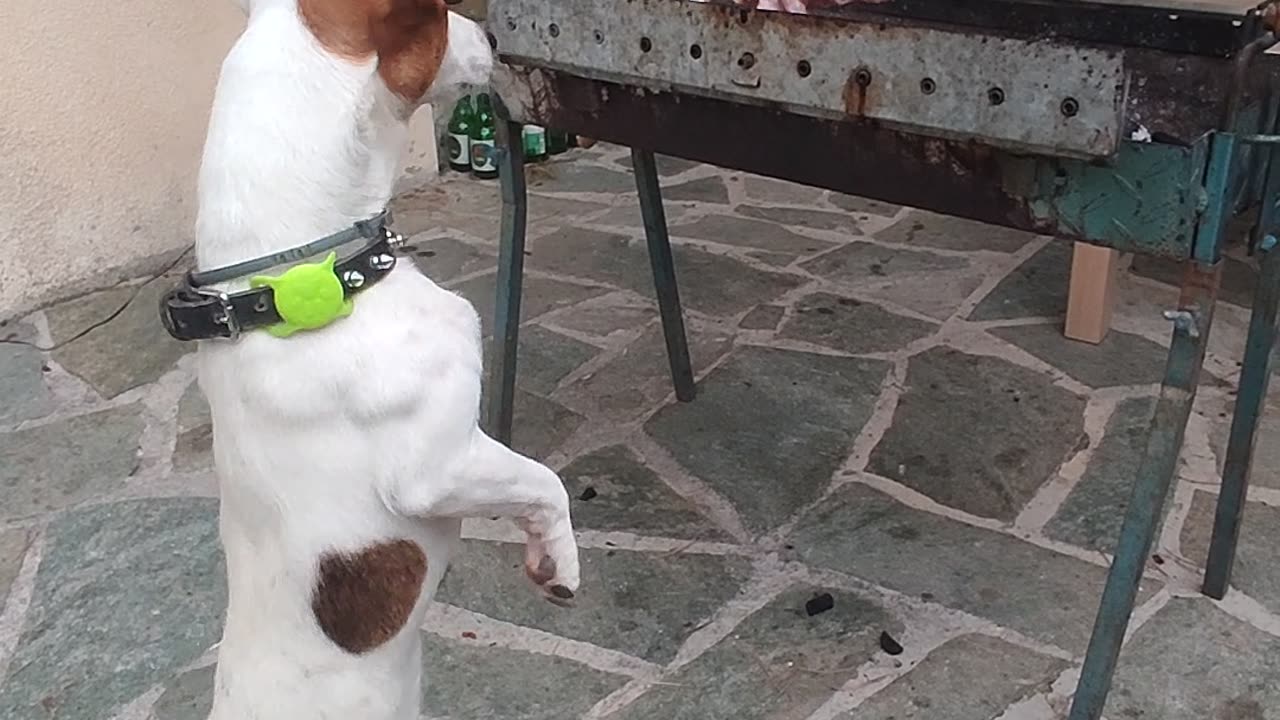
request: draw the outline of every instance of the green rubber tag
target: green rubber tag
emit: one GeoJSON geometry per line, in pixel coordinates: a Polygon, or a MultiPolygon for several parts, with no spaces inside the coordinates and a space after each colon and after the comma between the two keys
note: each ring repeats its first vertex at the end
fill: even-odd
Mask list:
{"type": "Polygon", "coordinates": [[[252,288],[272,287],[276,309],[284,322],[264,328],[275,337],[287,337],[300,330],[318,329],[351,314],[354,303],[345,297],[343,285],[334,270],[337,253],[332,252],[320,263],[304,263],[291,268],[278,277],[254,276],[249,280],[252,288]]]}

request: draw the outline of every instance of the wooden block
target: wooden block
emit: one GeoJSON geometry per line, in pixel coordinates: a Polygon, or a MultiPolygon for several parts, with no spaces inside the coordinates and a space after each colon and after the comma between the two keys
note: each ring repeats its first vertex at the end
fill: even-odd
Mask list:
{"type": "Polygon", "coordinates": [[[1115,299],[1119,268],[1121,261],[1120,253],[1112,249],[1078,242],[1074,246],[1067,314],[1064,334],[1067,338],[1097,344],[1103,341],[1109,331],[1115,299]]]}

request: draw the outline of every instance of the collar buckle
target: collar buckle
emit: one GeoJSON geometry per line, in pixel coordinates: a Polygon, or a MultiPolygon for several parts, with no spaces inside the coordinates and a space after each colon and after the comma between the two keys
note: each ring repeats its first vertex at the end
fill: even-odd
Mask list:
{"type": "Polygon", "coordinates": [[[242,329],[229,296],[226,292],[206,287],[192,287],[191,290],[198,296],[212,299],[218,303],[219,308],[213,317],[213,322],[226,328],[226,339],[235,340],[240,337],[242,329]]]}

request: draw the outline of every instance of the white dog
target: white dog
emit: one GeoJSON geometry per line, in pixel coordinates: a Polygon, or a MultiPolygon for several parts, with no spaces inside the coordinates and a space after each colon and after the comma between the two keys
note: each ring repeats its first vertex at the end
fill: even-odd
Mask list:
{"type": "MultiPolygon", "coordinates": [[[[579,584],[579,564],[565,490],[556,473],[487,437],[477,426],[482,357],[478,317],[471,305],[402,262],[347,302],[341,317],[320,327],[288,335],[248,329],[236,339],[201,341],[198,378],[212,411],[215,458],[221,493],[221,534],[228,566],[229,602],[219,656],[211,720],[418,720],[420,711],[420,623],[456,546],[463,516],[512,516],[527,535],[526,572],[546,598],[565,605],[579,584]]],[[[408,134],[406,121],[417,106],[459,86],[486,82],[494,60],[479,26],[446,10],[442,0],[242,0],[248,25],[223,64],[198,183],[197,259],[202,272],[263,258],[341,231],[378,214],[387,205],[408,134]]],[[[247,276],[215,284],[212,293],[242,293],[252,286],[247,276]]]]}

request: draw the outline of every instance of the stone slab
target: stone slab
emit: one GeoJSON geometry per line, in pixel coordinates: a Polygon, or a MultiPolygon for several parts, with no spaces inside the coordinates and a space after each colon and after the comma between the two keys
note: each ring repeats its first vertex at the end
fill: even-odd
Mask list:
{"type": "Polygon", "coordinates": [[[455,640],[424,634],[422,710],[427,717],[455,720],[563,720],[580,717],[597,702],[624,684],[628,678],[608,674],[566,659],[491,646],[480,638],[476,640],[455,640]]]}
{"type": "Polygon", "coordinates": [[[832,205],[849,212],[887,217],[893,217],[901,210],[901,206],[877,200],[835,192],[829,194],[828,200],[832,205]]]}
{"type": "MultiPolygon", "coordinates": [[[[526,276],[523,282],[523,291],[521,305],[521,323],[560,308],[567,307],[587,299],[605,294],[607,289],[564,282],[547,278],[526,276]]],[[[456,292],[471,302],[480,317],[483,333],[487,338],[492,332],[496,299],[496,274],[487,274],[461,282],[453,288],[456,292]]]]}
{"type": "MultiPolygon", "coordinates": [[[[1232,585],[1248,595],[1273,613],[1280,614],[1280,566],[1276,561],[1276,552],[1280,545],[1280,509],[1257,502],[1247,502],[1237,547],[1237,553],[1232,575],[1232,585]]],[[[1203,492],[1196,492],[1184,523],[1181,538],[1181,553],[1199,568],[1205,567],[1216,509],[1217,496],[1203,492]]]]}
{"type": "Polygon", "coordinates": [[[197,382],[192,382],[179,400],[177,419],[177,432],[173,460],[174,470],[185,472],[211,467],[213,462],[212,455],[213,434],[209,406],[197,382]]]}
{"type": "Polygon", "coordinates": [[[537,459],[544,459],[563,444],[585,421],[584,417],[556,402],[517,388],[513,413],[512,447],[521,453],[537,459]]]}
{"type": "MultiPolygon", "coordinates": [[[[519,337],[517,368],[517,381],[520,386],[534,393],[546,396],[552,393],[566,376],[598,353],[600,349],[538,325],[531,325],[521,329],[519,337]]],[[[492,367],[492,355],[497,349],[496,343],[485,343],[485,368],[492,367]]]]}
{"type": "MultiPolygon", "coordinates": [[[[1258,270],[1254,265],[1228,255],[1223,257],[1223,274],[1218,300],[1244,307],[1251,307],[1258,280],[1258,270]]],[[[1128,271],[1134,275],[1161,282],[1176,287],[1181,287],[1183,275],[1183,267],[1181,262],[1169,259],[1143,255],[1134,255],[1128,271]]]]}
{"type": "Polygon", "coordinates": [[[776,223],[724,215],[705,215],[695,221],[671,226],[669,232],[670,236],[698,239],[728,245],[799,255],[807,255],[823,251],[831,247],[832,243],[797,234],[776,223]]]}
{"type": "Polygon", "coordinates": [[[21,568],[29,541],[29,536],[25,530],[13,530],[0,533],[0,608],[4,607],[9,591],[21,568]]]}
{"type": "MultiPolygon", "coordinates": [[[[789,540],[802,560],[815,566],[833,569],[905,593],[973,614],[1074,653],[1082,653],[1088,643],[1107,569],[989,530],[983,529],[902,505],[883,493],[855,483],[843,487],[803,518],[789,540]]],[[[1158,581],[1146,580],[1139,593],[1140,603],[1160,587],[1158,581]]]]}
{"type": "Polygon", "coordinates": [[[207,720],[212,704],[216,669],[213,665],[183,673],[165,685],[165,689],[153,707],[151,720],[207,720]]]}
{"type": "MultiPolygon", "coordinates": [[[[170,289],[173,278],[160,278],[144,286],[130,305],[114,320],[53,353],[52,357],[65,369],[83,379],[107,399],[154,381],[172,369],[179,358],[194,350],[194,343],[181,343],[171,338],[162,326],[156,310],[161,296],[170,289]]],[[[45,311],[53,341],[61,343],[93,324],[109,316],[136,291],[131,287],[119,287],[91,294],[51,307],[45,311]]]]}
{"type": "Polygon", "coordinates": [[[873,696],[854,710],[839,716],[836,720],[985,720],[998,717],[1009,706],[1040,692],[1048,691],[1053,681],[1068,666],[1065,662],[987,635],[966,635],[944,642],[907,674],[873,696]]]}
{"type": "Polygon", "coordinates": [[[1072,250],[1070,242],[1056,241],[1047,245],[1004,278],[970,313],[969,320],[986,321],[1030,317],[1064,317],[1068,300],[1072,250]]]}
{"type": "MultiPolygon", "coordinates": [[[[649,327],[617,357],[588,375],[584,375],[568,385],[560,395],[566,403],[590,416],[622,421],[633,418],[652,409],[674,392],[665,342],[661,326],[655,323],[649,327]]],[[[732,337],[723,331],[686,325],[690,358],[696,374],[723,356],[732,346],[732,337]]]]}
{"type": "MultiPolygon", "coordinates": [[[[547,227],[566,223],[572,220],[596,214],[611,205],[595,202],[591,202],[575,198],[569,198],[531,194],[529,200],[527,217],[531,227],[547,227]]],[[[496,242],[498,238],[495,234],[492,238],[496,242]]]]}
{"type": "Polygon", "coordinates": [[[780,333],[780,337],[808,342],[855,354],[890,352],[903,349],[910,343],[933,334],[939,328],[935,324],[895,314],[873,304],[847,297],[841,297],[826,293],[815,293],[801,298],[795,304],[780,333]]]}
{"type": "Polygon", "coordinates": [[[501,209],[501,203],[496,182],[477,180],[469,176],[445,176],[441,181],[408,191],[394,198],[391,203],[396,229],[408,238],[424,231],[453,230],[480,240],[491,239],[496,243],[501,209]]]}
{"type": "Polygon", "coordinates": [[[444,283],[461,276],[491,269],[496,266],[496,257],[490,252],[475,245],[466,243],[452,237],[440,237],[426,240],[409,239],[404,251],[411,257],[422,273],[437,283],[444,283]]]}
{"type": "Polygon", "coordinates": [[[748,618],[727,638],[614,716],[619,720],[702,720],[729,718],[741,720],[804,720],[858,672],[858,668],[880,652],[878,640],[881,631],[900,636],[902,627],[889,610],[869,600],[846,592],[831,592],[835,603],[830,610],[810,617],[805,610],[806,601],[824,589],[802,586],[790,589],[748,618]]]}
{"type": "MultiPolygon", "coordinates": [[[[1094,451],[1083,476],[1045,528],[1044,533],[1053,539],[1110,554],[1114,549],[1137,475],[1155,405],[1154,399],[1139,398],[1124,401],[1118,406],[1106,426],[1103,439],[1094,451]]],[[[1165,512],[1173,505],[1166,503],[1165,512]]]]}
{"type": "Polygon", "coordinates": [[[887,247],[866,242],[851,242],[835,250],[802,263],[803,269],[829,280],[855,286],[861,294],[888,301],[935,319],[944,320],[952,316],[961,305],[984,281],[987,272],[981,267],[971,265],[965,258],[939,255],[927,251],[887,247]]]}
{"type": "Polygon", "coordinates": [[[817,188],[781,180],[753,175],[749,175],[742,178],[742,185],[745,195],[752,200],[758,201],[796,205],[815,205],[820,201],[823,191],[817,188]]]}
{"type": "Polygon", "coordinates": [[[531,192],[546,193],[594,193],[615,195],[635,192],[636,188],[632,174],[585,163],[558,162],[537,166],[530,166],[528,180],[528,187],[531,192]]]}
{"type": "Polygon", "coordinates": [[[931,275],[940,271],[954,270],[968,267],[969,261],[959,257],[938,255],[927,251],[887,247],[867,242],[851,242],[832,251],[801,263],[804,269],[823,278],[848,282],[878,281],[883,278],[897,279],[903,276],[926,274],[931,275]]]}
{"type": "MultiPolygon", "coordinates": [[[[655,164],[660,177],[673,177],[700,166],[698,162],[682,158],[659,154],[655,154],[655,164]]],[[[629,170],[633,168],[632,159],[629,152],[613,162],[618,165],[629,170]]]]}
{"type": "Polygon", "coordinates": [[[58,421],[42,426],[0,435],[0,491],[5,499],[0,508],[0,519],[17,519],[63,509],[87,500],[105,495],[120,487],[138,464],[138,444],[143,428],[140,405],[133,404],[58,421]]]}
{"type": "Polygon", "coordinates": [[[1051,378],[996,358],[971,355],[940,346],[913,357],[891,427],[870,454],[869,471],[900,482],[943,504],[975,515],[1011,521],[1082,441],[1085,399],[1052,384],[1051,378]]]}
{"type": "MultiPolygon", "coordinates": [[[[1257,430],[1250,476],[1250,486],[1280,489],[1280,377],[1273,375],[1269,383],[1269,392],[1257,430]]],[[[1233,392],[1219,416],[1210,418],[1210,428],[1209,441],[1215,455],[1220,473],[1224,466],[1235,404],[1235,397],[1233,392]]],[[[1233,379],[1231,387],[1235,388],[1238,381],[1233,379]]],[[[1273,366],[1280,368],[1280,363],[1273,362],[1273,366]]]]}
{"type": "MultiPolygon", "coordinates": [[[[579,228],[567,228],[561,233],[531,241],[530,265],[546,271],[603,282],[648,297],[654,297],[653,280],[644,241],[615,234],[579,228]]],[[[696,248],[676,245],[673,250],[682,303],[685,308],[711,315],[734,315],[756,304],[773,300],[802,283],[799,278],[756,269],[728,256],[710,253],[696,248]]]]}
{"type": "Polygon", "coordinates": [[[218,640],[226,600],[225,575],[217,531],[217,501],[185,498],[121,502],[62,514],[49,526],[47,543],[37,575],[32,602],[0,698],[0,717],[27,718],[56,717],[60,720],[100,720],[156,684],[165,681],[175,669],[195,659],[218,640]]]}
{"type": "Polygon", "coordinates": [[[750,562],[742,558],[691,554],[670,554],[591,549],[581,550],[582,584],[573,609],[557,608],[535,594],[523,572],[523,548],[517,545],[469,540],[441,585],[437,600],[505,621],[614,649],[658,664],[670,661],[690,634],[737,593],[750,574],[750,562]]]}
{"type": "Polygon", "coordinates": [[[785,307],[778,305],[766,304],[755,307],[744,316],[739,322],[739,327],[746,330],[776,330],[785,313],[785,307]]]}
{"type": "Polygon", "coordinates": [[[1019,230],[986,224],[961,218],[941,215],[920,210],[914,210],[893,225],[877,233],[877,239],[887,242],[959,251],[986,251],[1006,253],[1014,252],[1032,240],[1035,236],[1019,230]]]}
{"type": "Polygon", "coordinates": [[[853,441],[871,415],[889,364],[878,360],[836,357],[758,347],[742,347],[700,383],[697,402],[667,405],[645,424],[645,431],[674,456],[680,464],[733,503],[750,532],[762,533],[786,521],[795,511],[818,498],[846,458],[853,441]]]}
{"type": "MultiPolygon", "coordinates": [[[[0,344],[0,398],[4,399],[0,406],[0,426],[45,416],[54,410],[55,404],[54,399],[44,380],[45,361],[41,352],[32,347],[18,344],[0,344]]],[[[6,323],[0,326],[0,337],[31,342],[36,338],[28,326],[6,323]]]]}
{"type": "Polygon", "coordinates": [[[709,520],[698,512],[692,503],[672,490],[654,471],[644,466],[634,452],[624,446],[616,444],[577,458],[561,471],[561,475],[571,500],[571,514],[576,528],[611,531],[624,531],[653,536],[719,541],[731,540],[709,520]]]}
{"type": "Polygon", "coordinates": [[[1175,598],[1133,635],[1122,652],[1105,713],[1107,717],[1121,720],[1280,720],[1280,640],[1217,609],[1209,600],[1201,598],[1175,598]]]}
{"type": "Polygon", "coordinates": [[[664,187],[662,191],[662,199],[667,202],[693,202],[725,205],[729,202],[728,190],[722,178],[718,176],[711,176],[664,187]]]}
{"type": "Polygon", "coordinates": [[[604,338],[608,337],[618,332],[628,332],[639,328],[651,322],[659,316],[655,300],[644,298],[639,298],[620,292],[586,301],[578,305],[570,312],[561,314],[554,319],[553,324],[558,327],[604,338]]]}
{"type": "Polygon", "coordinates": [[[737,207],[734,211],[746,217],[770,222],[785,226],[846,233],[854,236],[862,234],[861,226],[852,214],[812,209],[761,206],[744,204],[737,207]]]}
{"type": "MultiPolygon", "coordinates": [[[[643,220],[637,200],[613,206],[609,211],[592,217],[586,224],[628,229],[638,237],[643,235],[643,220]]],[[[669,226],[678,222],[685,216],[691,206],[671,203],[664,203],[664,216],[669,226]]]]}
{"type": "Polygon", "coordinates": [[[1110,331],[1102,343],[1096,345],[1067,339],[1058,323],[994,328],[989,332],[1011,343],[1087,385],[1096,388],[1115,386],[1158,384],[1162,382],[1168,353],[1164,347],[1142,337],[1114,330],[1110,331]]]}

